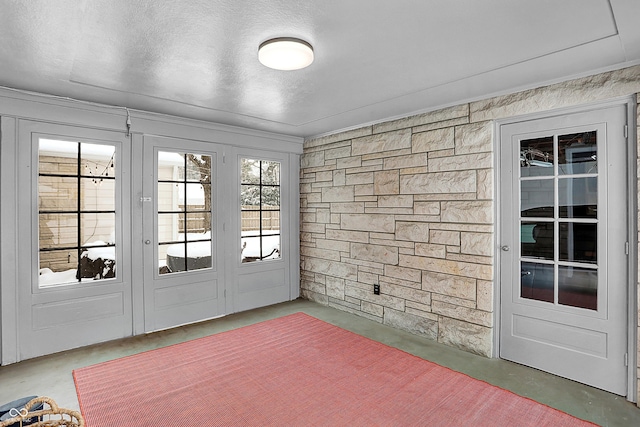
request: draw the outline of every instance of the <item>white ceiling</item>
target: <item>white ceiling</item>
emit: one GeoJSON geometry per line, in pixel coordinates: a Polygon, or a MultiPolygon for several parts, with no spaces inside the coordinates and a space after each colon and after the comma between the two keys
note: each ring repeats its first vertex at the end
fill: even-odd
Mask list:
{"type": "Polygon", "coordinates": [[[102,103],[306,137],[349,128],[543,84],[640,63],[640,0],[261,0],[0,0],[0,85],[102,103]],[[274,71],[257,62],[257,46],[267,39],[285,36],[305,39],[315,47],[315,62],[306,69],[295,71],[274,71]]]}

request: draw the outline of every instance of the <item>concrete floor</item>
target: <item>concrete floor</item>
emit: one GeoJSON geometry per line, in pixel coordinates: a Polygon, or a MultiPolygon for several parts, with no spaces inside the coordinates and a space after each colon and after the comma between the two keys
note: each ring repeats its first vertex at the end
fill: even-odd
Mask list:
{"type": "Polygon", "coordinates": [[[0,367],[0,405],[18,398],[30,395],[43,395],[51,397],[62,407],[79,409],[71,371],[75,369],[132,354],[236,328],[300,311],[359,334],[381,342],[506,389],[603,426],[640,426],[640,410],[624,398],[568,380],[503,360],[480,357],[331,308],[303,300],[285,303],[228,316],[214,320],[155,333],[105,343],[29,360],[11,365],[0,367]]]}

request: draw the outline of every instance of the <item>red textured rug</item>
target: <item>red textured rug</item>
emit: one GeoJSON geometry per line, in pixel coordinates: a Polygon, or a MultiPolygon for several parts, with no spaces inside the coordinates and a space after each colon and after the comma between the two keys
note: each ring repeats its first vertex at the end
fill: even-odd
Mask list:
{"type": "Polygon", "coordinates": [[[580,426],[593,425],[552,408],[324,322],[302,313],[298,313],[265,322],[79,369],[73,372],[81,409],[88,427],[171,426],[498,426],[580,426]]]}

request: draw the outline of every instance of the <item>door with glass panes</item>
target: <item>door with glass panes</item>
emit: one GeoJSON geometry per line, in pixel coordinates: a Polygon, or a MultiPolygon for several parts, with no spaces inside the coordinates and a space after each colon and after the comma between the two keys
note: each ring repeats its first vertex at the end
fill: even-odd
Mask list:
{"type": "Polygon", "coordinates": [[[20,238],[18,242],[18,340],[19,360],[131,335],[132,325],[130,244],[126,237],[131,233],[126,214],[130,211],[128,140],[123,133],[21,120],[19,124],[20,152],[18,170],[20,199],[18,225],[20,238]]]}
{"type": "Polygon", "coordinates": [[[626,105],[619,105],[581,113],[504,125],[500,129],[501,156],[500,160],[501,310],[500,357],[505,358],[622,395],[627,395],[627,354],[628,222],[625,127],[626,123],[626,105]]]}
{"type": "Polygon", "coordinates": [[[218,147],[213,144],[149,136],[144,136],[144,160],[143,196],[141,200],[143,208],[144,295],[144,324],[147,332],[213,318],[224,314],[224,301],[222,249],[222,223],[219,218],[221,204],[219,194],[219,160],[218,147]]]}

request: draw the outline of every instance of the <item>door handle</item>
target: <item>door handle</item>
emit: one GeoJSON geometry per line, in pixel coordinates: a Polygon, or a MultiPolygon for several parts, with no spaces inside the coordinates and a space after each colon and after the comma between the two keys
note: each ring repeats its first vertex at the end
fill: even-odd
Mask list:
{"type": "Polygon", "coordinates": [[[508,245],[503,245],[502,247],[501,245],[501,250],[507,252],[511,249],[510,248],[508,245]]]}
{"type": "Polygon", "coordinates": [[[148,245],[152,242],[149,240],[145,240],[144,244],[145,243],[147,245],[148,245]]]}

